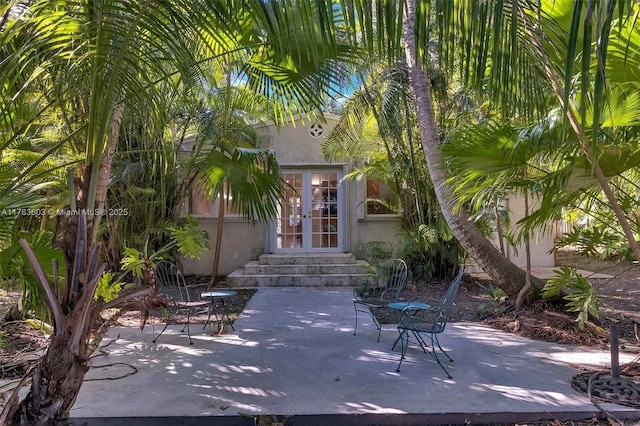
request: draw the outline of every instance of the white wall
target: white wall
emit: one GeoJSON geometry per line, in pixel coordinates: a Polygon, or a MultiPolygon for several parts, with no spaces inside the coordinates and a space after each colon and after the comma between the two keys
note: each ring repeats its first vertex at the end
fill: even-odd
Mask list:
{"type": "MultiPolygon", "coordinates": [[[[545,231],[537,231],[530,236],[531,261],[532,267],[551,267],[555,266],[555,254],[548,252],[553,248],[555,239],[555,226],[551,226],[549,230],[545,231]]],[[[511,226],[515,227],[517,222],[525,216],[524,199],[523,197],[510,196],[507,201],[507,206],[511,216],[511,226]]],[[[526,260],[524,244],[521,244],[515,248],[510,246],[508,249],[508,257],[512,262],[521,267],[526,267],[526,260]]],[[[536,210],[538,203],[534,200],[530,200],[530,211],[536,210]]]]}
{"type": "MultiPolygon", "coordinates": [[[[227,275],[237,268],[242,266],[250,260],[255,259],[262,253],[264,245],[265,227],[256,223],[252,223],[240,218],[230,218],[224,217],[222,247],[219,268],[219,275],[227,275]]],[[[211,250],[206,250],[200,259],[181,259],[183,271],[186,275],[211,275],[217,229],[218,220],[214,218],[197,218],[201,228],[208,232],[210,239],[211,250]]]]}

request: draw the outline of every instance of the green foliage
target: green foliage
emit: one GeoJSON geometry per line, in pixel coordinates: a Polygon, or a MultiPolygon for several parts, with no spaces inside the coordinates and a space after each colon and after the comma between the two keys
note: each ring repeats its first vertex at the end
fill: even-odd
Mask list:
{"type": "Polygon", "coordinates": [[[22,306],[25,311],[31,311],[36,317],[46,321],[49,315],[49,310],[44,299],[43,289],[39,284],[28,261],[26,254],[17,241],[21,238],[26,239],[31,245],[50,283],[54,283],[54,261],[58,262],[58,286],[64,283],[65,262],[61,249],[53,248],[51,243],[52,233],[44,231],[36,231],[35,233],[21,232],[16,238],[14,243],[0,252],[0,277],[3,281],[8,280],[18,284],[22,292],[22,306]]]}
{"type": "Polygon", "coordinates": [[[502,299],[505,295],[504,291],[497,287],[492,287],[494,286],[490,283],[486,285],[481,285],[481,287],[484,293],[488,295],[492,299],[493,303],[497,304],[501,303],[502,299]]]}
{"type": "Polygon", "coordinates": [[[188,216],[185,223],[171,228],[171,238],[169,242],[156,251],[149,253],[148,244],[146,244],[143,253],[135,248],[125,248],[121,262],[123,276],[129,273],[138,278],[144,277],[144,269],[152,265],[157,261],[162,260],[172,249],[177,248],[178,253],[184,256],[194,258],[198,258],[202,254],[203,250],[209,247],[209,238],[207,232],[199,228],[197,221],[188,216]]]}
{"type": "Polygon", "coordinates": [[[355,252],[355,256],[366,261],[371,264],[377,264],[393,257],[394,252],[393,247],[389,242],[381,241],[370,241],[361,245],[355,252]]]}
{"type": "Polygon", "coordinates": [[[117,297],[121,289],[123,284],[120,282],[114,281],[115,275],[111,272],[105,272],[101,277],[98,283],[94,298],[96,300],[101,297],[102,297],[105,302],[109,302],[117,297]]]}
{"type": "Polygon", "coordinates": [[[373,281],[374,280],[368,279],[370,280],[363,280],[358,282],[355,286],[354,290],[354,294],[357,298],[361,300],[372,299],[377,295],[379,298],[379,293],[380,291],[373,281]]]}
{"type": "Polygon", "coordinates": [[[575,227],[573,231],[558,239],[556,247],[570,246],[577,249],[578,253],[583,256],[604,259],[634,260],[634,256],[624,235],[608,226],[603,224],[593,225],[594,226],[575,227]]]}
{"type": "Polygon", "coordinates": [[[190,258],[199,259],[204,249],[209,249],[209,237],[206,231],[203,231],[199,226],[197,221],[189,215],[182,226],[175,226],[167,228],[171,231],[171,241],[177,245],[178,252],[182,255],[190,258]]]}
{"type": "Polygon", "coordinates": [[[480,318],[485,317],[490,309],[492,314],[499,314],[504,313],[508,308],[509,310],[509,305],[503,303],[503,298],[505,295],[504,291],[497,287],[494,287],[490,282],[486,285],[480,285],[483,292],[491,298],[491,302],[487,303],[482,303],[477,307],[476,311],[476,315],[480,318]]]}
{"type": "Polygon", "coordinates": [[[440,218],[436,223],[430,224],[415,224],[403,225],[399,233],[401,239],[398,249],[398,257],[402,258],[408,265],[414,279],[428,281],[434,277],[449,278],[454,273],[461,261],[462,249],[458,242],[452,235],[444,220],[440,218]]]}
{"type": "Polygon", "coordinates": [[[135,277],[140,279],[143,275],[143,262],[144,258],[143,253],[138,250],[134,248],[125,248],[124,253],[121,260],[122,270],[123,273],[131,273],[135,277]]]}
{"type": "Polygon", "coordinates": [[[542,290],[542,294],[543,298],[548,298],[560,295],[564,289],[569,293],[562,297],[567,301],[566,307],[569,312],[579,312],[576,321],[582,329],[590,314],[595,318],[599,318],[599,314],[597,296],[592,285],[584,276],[577,272],[575,268],[566,267],[562,267],[558,270],[555,270],[555,276],[549,280],[542,290]]]}

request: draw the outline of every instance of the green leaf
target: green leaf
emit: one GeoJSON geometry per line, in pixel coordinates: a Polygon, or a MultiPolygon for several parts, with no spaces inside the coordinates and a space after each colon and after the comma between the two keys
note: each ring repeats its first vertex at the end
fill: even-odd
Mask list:
{"type": "Polygon", "coordinates": [[[176,243],[180,254],[190,258],[199,259],[203,251],[210,248],[209,241],[209,237],[208,233],[200,228],[198,222],[190,216],[188,216],[184,225],[169,228],[172,240],[176,243]]]}

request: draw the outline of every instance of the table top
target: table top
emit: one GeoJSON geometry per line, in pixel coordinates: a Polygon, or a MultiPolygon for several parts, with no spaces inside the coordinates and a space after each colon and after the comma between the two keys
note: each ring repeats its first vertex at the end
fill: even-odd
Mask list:
{"type": "Polygon", "coordinates": [[[419,310],[426,310],[430,309],[430,305],[424,303],[418,302],[394,302],[388,304],[388,307],[392,309],[401,310],[407,308],[419,310]]]}
{"type": "Polygon", "coordinates": [[[234,290],[215,290],[217,291],[212,291],[202,292],[199,297],[206,298],[222,298],[235,296],[238,292],[234,290]]]}

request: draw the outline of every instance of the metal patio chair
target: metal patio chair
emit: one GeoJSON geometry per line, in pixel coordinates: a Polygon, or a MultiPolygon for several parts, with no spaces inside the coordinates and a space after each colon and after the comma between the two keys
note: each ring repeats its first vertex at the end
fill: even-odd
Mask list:
{"type": "Polygon", "coordinates": [[[451,363],[454,360],[442,349],[437,336],[444,331],[452,309],[453,303],[458,291],[463,274],[463,271],[459,272],[451,283],[443,299],[437,304],[432,306],[428,309],[416,309],[410,306],[404,309],[401,313],[401,318],[398,325],[399,337],[397,341],[399,340],[402,346],[402,353],[399,364],[396,371],[399,372],[409,344],[409,334],[413,335],[424,352],[430,354],[447,375],[449,379],[453,378],[441,362],[436,351],[435,344],[451,363]],[[430,346],[426,341],[427,335],[430,341],[430,346]]]}
{"type": "Polygon", "coordinates": [[[175,315],[179,312],[185,312],[187,315],[187,321],[181,332],[187,331],[189,339],[189,344],[193,345],[189,328],[191,316],[196,312],[201,313],[208,312],[209,301],[191,301],[184,277],[182,273],[175,264],[168,261],[160,261],[155,265],[156,281],[158,289],[165,299],[166,305],[163,309],[165,310],[165,325],[161,332],[152,341],[154,344],[164,332],[169,324],[174,324],[173,320],[175,315]]]}
{"type": "Polygon", "coordinates": [[[408,269],[407,264],[401,259],[392,259],[380,264],[377,269],[378,270],[375,282],[370,281],[357,284],[354,290],[354,297],[353,301],[355,313],[355,320],[354,335],[357,335],[358,312],[362,312],[368,314],[372,319],[378,331],[378,341],[379,343],[381,331],[381,325],[376,316],[377,311],[398,300],[401,291],[407,281],[408,269]]]}

